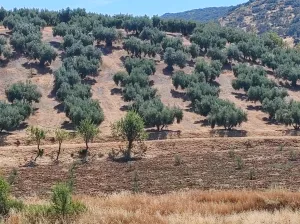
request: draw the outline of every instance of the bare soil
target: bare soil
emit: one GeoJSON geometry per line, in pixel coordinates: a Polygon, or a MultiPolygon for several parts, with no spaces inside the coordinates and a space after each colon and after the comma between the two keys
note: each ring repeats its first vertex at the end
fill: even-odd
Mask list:
{"type": "MultiPolygon", "coordinates": [[[[76,194],[90,194],[109,193],[133,190],[133,185],[137,184],[139,191],[154,194],[161,194],[182,189],[262,189],[280,187],[292,190],[298,190],[300,186],[299,178],[300,168],[299,146],[300,139],[296,137],[265,137],[263,138],[225,138],[203,139],[190,139],[155,141],[147,142],[148,150],[146,156],[141,159],[127,163],[114,162],[108,159],[108,152],[113,148],[117,149],[120,143],[111,143],[93,144],[89,163],[77,165],[74,171],[76,194]],[[239,171],[236,157],[241,157],[243,166],[239,171]],[[179,157],[180,165],[176,164],[175,157],[179,157]],[[250,180],[250,172],[253,172],[254,180],[250,180]],[[133,181],[136,174],[137,182],[133,181]]],[[[14,195],[31,196],[36,194],[41,195],[48,194],[52,185],[59,182],[68,180],[69,170],[73,162],[77,160],[78,151],[83,145],[70,144],[64,146],[64,151],[59,164],[54,164],[53,159],[57,146],[44,146],[46,154],[44,158],[38,160],[38,167],[23,167],[34,154],[34,147],[2,147],[0,155],[0,167],[3,173],[8,177],[14,166],[18,172],[13,189],[14,195]]]]}

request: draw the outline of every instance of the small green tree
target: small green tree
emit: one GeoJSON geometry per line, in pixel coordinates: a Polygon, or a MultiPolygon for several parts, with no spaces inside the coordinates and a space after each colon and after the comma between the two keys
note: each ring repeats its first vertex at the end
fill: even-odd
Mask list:
{"type": "Polygon", "coordinates": [[[41,149],[40,146],[42,140],[46,138],[46,131],[38,127],[37,127],[32,126],[27,129],[27,133],[32,141],[35,141],[37,145],[37,155],[34,160],[35,161],[36,161],[38,157],[42,157],[44,153],[44,149],[41,149]]]}
{"type": "Polygon", "coordinates": [[[0,175],[0,220],[1,222],[1,217],[6,216],[12,208],[18,211],[22,209],[23,209],[24,206],[22,202],[20,201],[14,200],[10,198],[10,186],[8,182],[3,178],[0,175]]]}
{"type": "Polygon", "coordinates": [[[132,151],[134,142],[137,141],[141,141],[145,140],[147,136],[145,131],[144,128],[144,122],[142,118],[135,112],[131,111],[129,111],[126,116],[112,125],[112,133],[114,137],[123,139],[124,140],[128,142],[127,149],[124,153],[124,157],[128,162],[131,158],[132,151]]]}
{"type": "Polygon", "coordinates": [[[61,146],[63,142],[64,141],[68,139],[69,137],[69,133],[66,131],[62,129],[57,129],[55,132],[55,138],[59,145],[59,148],[58,148],[56,161],[58,161],[61,151],[61,146]]]}
{"type": "Polygon", "coordinates": [[[72,192],[71,187],[64,183],[60,183],[60,184],[55,185],[52,190],[52,194],[51,203],[52,201],[51,209],[53,209],[55,214],[60,215],[65,219],[67,215],[71,215],[78,214],[85,211],[86,207],[82,204],[73,200],[72,197],[72,192]]]}
{"type": "Polygon", "coordinates": [[[86,147],[86,151],[85,152],[87,157],[88,153],[88,149],[89,149],[88,143],[94,139],[99,133],[100,132],[97,126],[97,125],[94,124],[91,119],[84,119],[86,120],[82,120],[77,128],[77,130],[78,134],[82,137],[85,143],[86,147]]]}

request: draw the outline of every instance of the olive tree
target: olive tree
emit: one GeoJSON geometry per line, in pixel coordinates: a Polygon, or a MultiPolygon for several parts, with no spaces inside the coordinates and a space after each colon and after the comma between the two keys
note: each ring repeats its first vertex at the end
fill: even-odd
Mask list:
{"type": "Polygon", "coordinates": [[[85,153],[87,159],[89,147],[88,143],[94,139],[99,133],[100,131],[97,126],[97,125],[93,123],[93,121],[89,119],[86,119],[81,121],[76,130],[77,130],[78,134],[82,137],[86,146],[85,153]]]}
{"type": "Polygon", "coordinates": [[[112,133],[115,138],[120,138],[128,143],[127,148],[124,152],[124,157],[128,162],[132,157],[132,150],[134,146],[134,142],[140,142],[146,139],[147,135],[144,129],[144,122],[142,118],[142,117],[135,112],[131,111],[129,111],[124,118],[116,122],[112,125],[112,133]]]}
{"type": "Polygon", "coordinates": [[[39,101],[42,96],[42,95],[38,89],[38,87],[30,82],[31,81],[28,81],[24,83],[22,82],[18,82],[10,86],[5,92],[7,97],[10,102],[14,102],[16,100],[27,102],[31,104],[33,102],[39,102],[39,101]]]}
{"type": "Polygon", "coordinates": [[[284,107],[279,108],[276,113],[276,120],[281,123],[285,124],[287,126],[292,126],[294,129],[299,130],[300,128],[300,102],[292,101],[284,107]]]}
{"type": "Polygon", "coordinates": [[[211,110],[209,114],[208,119],[213,129],[215,127],[215,125],[222,126],[227,130],[231,130],[232,128],[242,124],[242,123],[247,121],[247,115],[244,111],[239,108],[236,108],[234,104],[227,102],[228,103],[215,104],[211,110]]]}
{"type": "Polygon", "coordinates": [[[41,149],[40,146],[42,140],[46,138],[46,131],[41,128],[32,126],[27,129],[27,135],[29,136],[30,140],[35,141],[37,145],[37,154],[34,160],[35,161],[36,161],[38,157],[42,157],[44,153],[44,149],[41,149]]]}
{"type": "Polygon", "coordinates": [[[69,137],[69,133],[65,130],[61,129],[57,129],[56,131],[55,129],[55,139],[58,143],[59,145],[57,153],[56,161],[60,160],[59,159],[59,157],[61,153],[61,148],[63,141],[67,140],[69,137]]]}

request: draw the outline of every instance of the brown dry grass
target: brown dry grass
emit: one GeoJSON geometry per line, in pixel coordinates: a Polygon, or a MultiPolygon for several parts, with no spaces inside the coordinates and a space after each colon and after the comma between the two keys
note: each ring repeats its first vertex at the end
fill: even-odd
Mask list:
{"type": "MultiPolygon", "coordinates": [[[[198,223],[217,224],[235,224],[239,223],[244,224],[275,223],[286,224],[299,223],[300,217],[300,192],[294,193],[278,190],[266,191],[268,192],[244,191],[193,191],[172,193],[167,195],[155,196],[144,194],[133,195],[129,193],[125,193],[94,197],[84,196],[75,196],[88,207],[87,213],[81,215],[72,223],[87,224],[130,224],[141,224],[145,223],[166,224],[194,224],[198,223]]],[[[12,214],[6,223],[9,224],[28,223],[32,223],[23,213],[18,214],[12,214]]],[[[41,203],[40,199],[27,199],[31,204],[35,202],[41,203]]],[[[45,219],[41,219],[39,223],[51,223],[45,219]]]]}

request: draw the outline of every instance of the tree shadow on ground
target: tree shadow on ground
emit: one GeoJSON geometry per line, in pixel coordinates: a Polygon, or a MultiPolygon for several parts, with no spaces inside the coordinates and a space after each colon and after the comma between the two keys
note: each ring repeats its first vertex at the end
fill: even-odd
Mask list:
{"type": "Polygon", "coordinates": [[[39,74],[43,75],[47,74],[52,73],[52,69],[49,67],[38,64],[40,63],[34,62],[26,62],[22,64],[23,67],[27,69],[35,69],[37,73],[38,74],[32,74],[35,75],[39,74]]]}
{"type": "Polygon", "coordinates": [[[279,84],[281,87],[285,88],[290,91],[293,92],[299,92],[300,90],[300,85],[294,86],[292,86],[287,80],[286,82],[280,81],[279,84]]]}
{"type": "Polygon", "coordinates": [[[235,96],[235,98],[243,101],[247,101],[248,98],[246,94],[244,93],[231,92],[231,94],[235,96]]]}
{"type": "Polygon", "coordinates": [[[86,77],[83,81],[82,79],[82,84],[91,85],[95,85],[97,82],[94,78],[88,77],[86,77]]]}
{"type": "Polygon", "coordinates": [[[147,131],[148,135],[148,139],[149,141],[158,140],[164,140],[169,138],[167,137],[171,137],[175,135],[175,136],[180,137],[181,132],[180,130],[176,131],[168,130],[159,131],[152,129],[147,131]]]}
{"type": "Polygon", "coordinates": [[[120,111],[125,112],[129,110],[129,106],[128,105],[124,105],[120,107],[120,111]]]}
{"type": "Polygon", "coordinates": [[[211,130],[210,132],[210,136],[213,137],[246,137],[248,132],[244,130],[227,130],[221,129],[223,130],[211,130]]]}
{"type": "Polygon", "coordinates": [[[162,70],[164,75],[168,76],[172,76],[174,71],[174,69],[171,69],[167,67],[166,67],[162,70]]]}
{"type": "Polygon", "coordinates": [[[65,110],[64,105],[64,103],[61,103],[57,105],[53,108],[58,112],[56,113],[64,113],[65,112],[64,108],[65,110]]]}
{"type": "Polygon", "coordinates": [[[271,119],[267,117],[264,117],[262,120],[266,123],[264,124],[271,125],[280,125],[280,123],[278,123],[275,119],[271,119]]]}
{"type": "Polygon", "coordinates": [[[103,44],[99,44],[101,45],[96,45],[96,47],[100,49],[105,56],[106,56],[113,53],[113,51],[117,51],[122,50],[122,47],[118,46],[107,46],[103,44]]]}
{"type": "Polygon", "coordinates": [[[76,130],[76,128],[74,124],[68,121],[64,121],[62,125],[61,126],[62,129],[64,129],[72,131],[76,130]]]}
{"type": "Polygon", "coordinates": [[[115,88],[111,89],[111,95],[122,95],[122,89],[120,88],[115,88]]]}
{"type": "Polygon", "coordinates": [[[50,41],[49,44],[53,47],[59,50],[63,49],[62,48],[62,44],[60,42],[56,41],[50,41]]]}
{"type": "Polygon", "coordinates": [[[203,119],[205,120],[195,121],[194,124],[201,124],[201,126],[205,127],[206,126],[210,126],[210,124],[208,120],[209,119],[203,119]]]}
{"type": "Polygon", "coordinates": [[[7,132],[0,132],[0,146],[6,146],[7,145],[6,141],[8,136],[13,135],[11,133],[7,132]]]}
{"type": "Polygon", "coordinates": [[[258,111],[262,110],[262,106],[260,105],[252,106],[254,105],[248,105],[247,108],[247,110],[254,111],[258,111]]]}
{"type": "Polygon", "coordinates": [[[170,92],[173,98],[180,99],[185,100],[183,101],[187,101],[189,100],[187,94],[184,92],[180,92],[176,90],[172,89],[170,92]]]}
{"type": "Polygon", "coordinates": [[[291,129],[283,131],[284,135],[291,136],[300,136],[300,130],[294,130],[296,129],[290,130],[291,129]]]}

